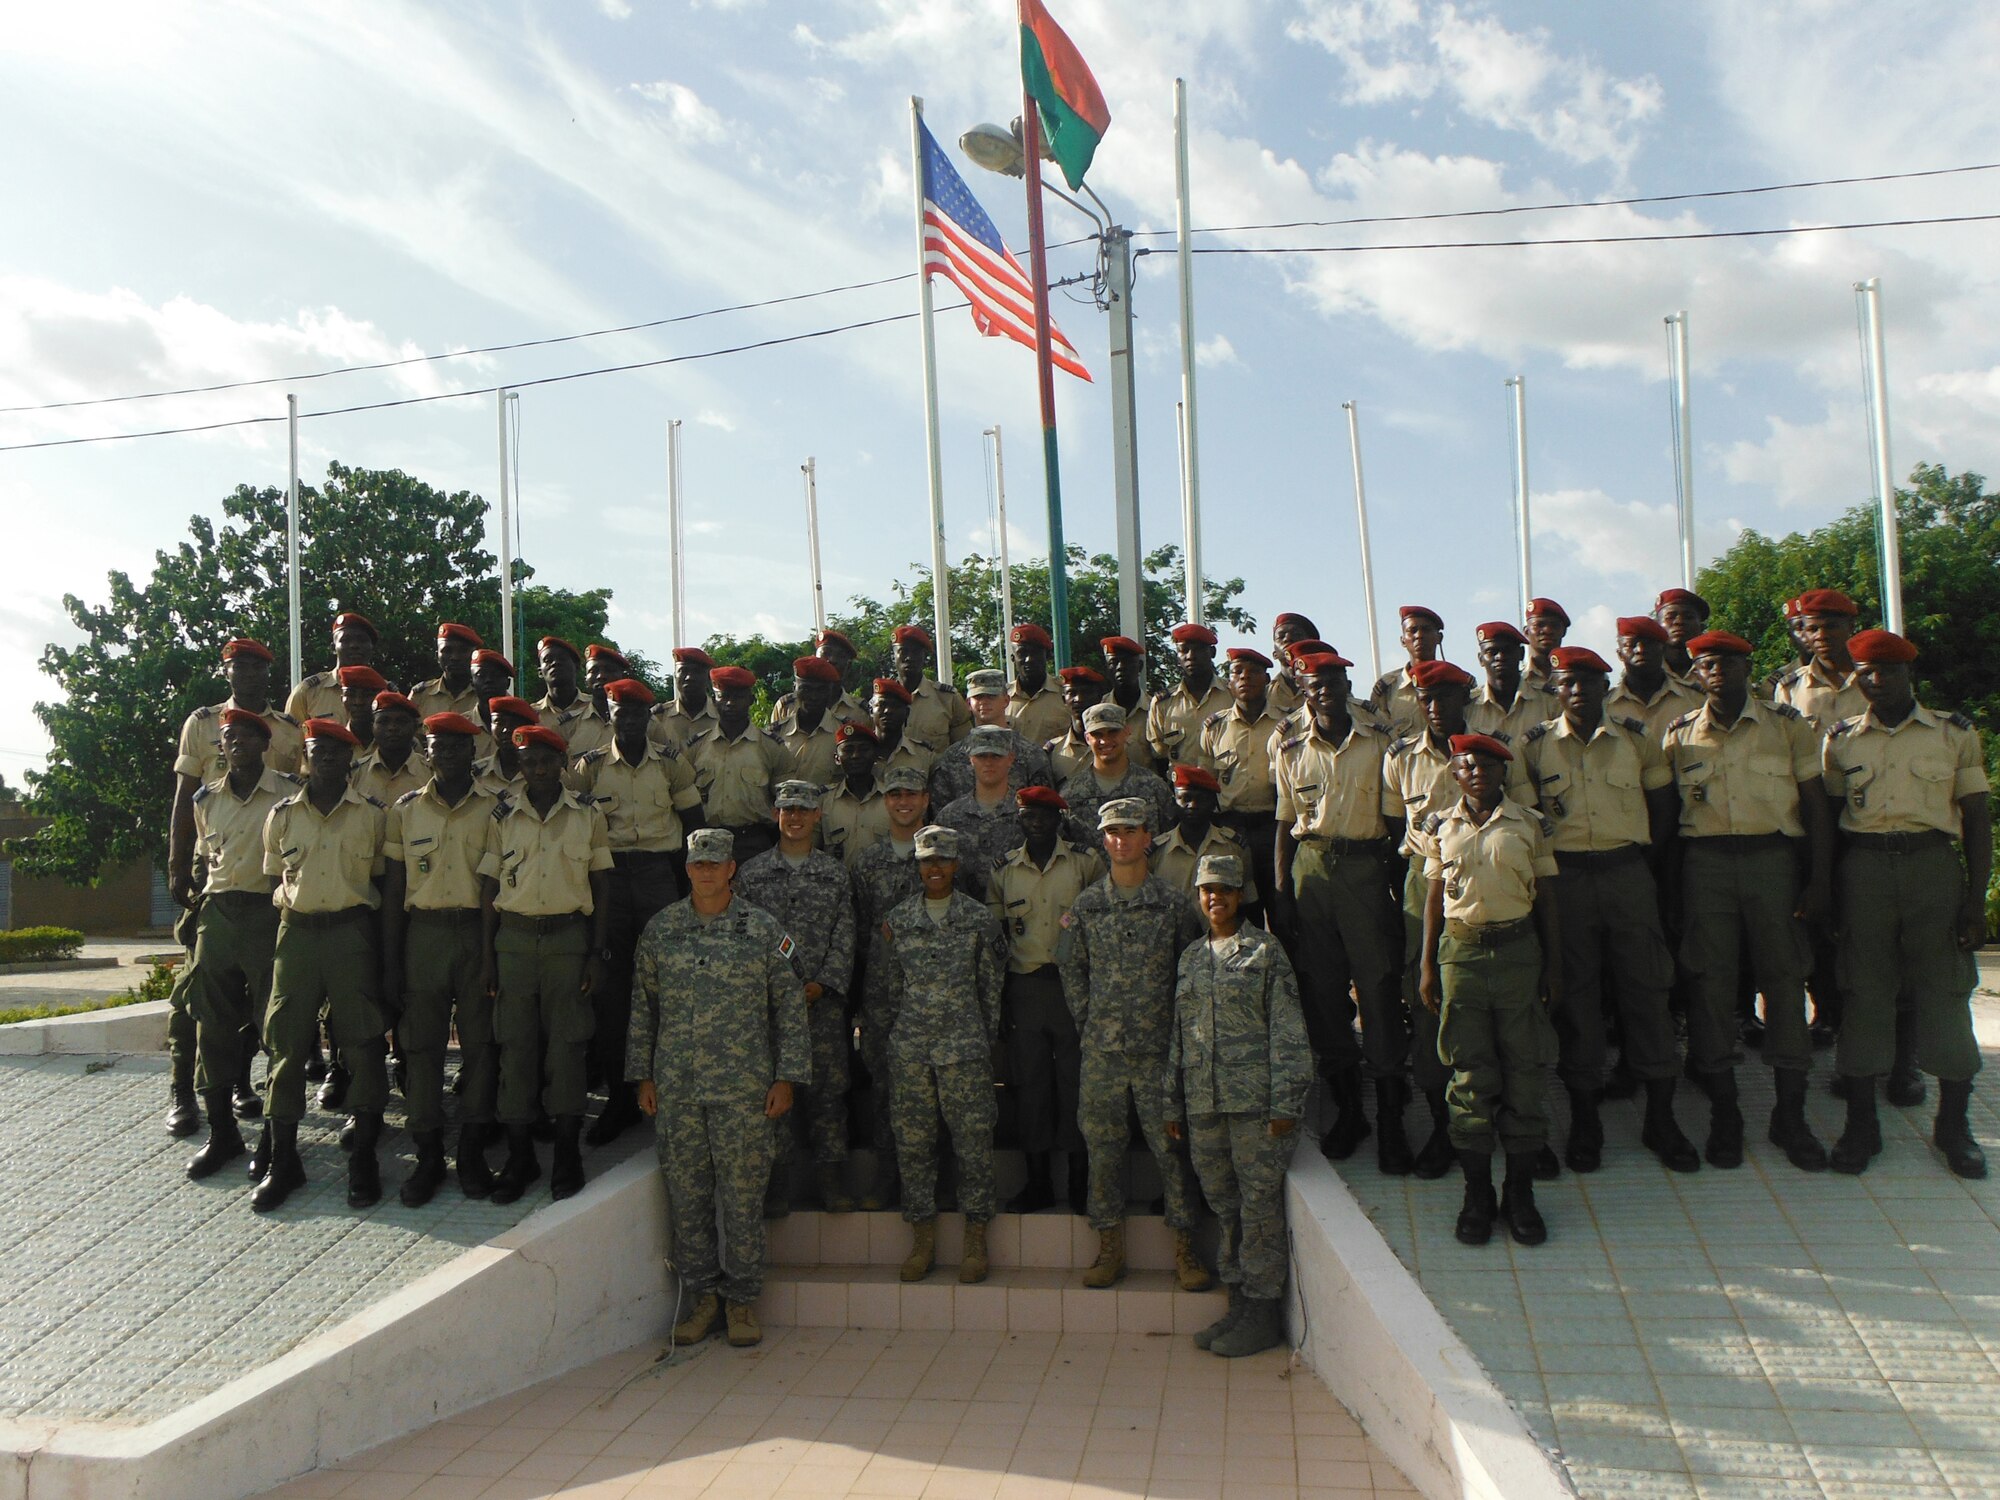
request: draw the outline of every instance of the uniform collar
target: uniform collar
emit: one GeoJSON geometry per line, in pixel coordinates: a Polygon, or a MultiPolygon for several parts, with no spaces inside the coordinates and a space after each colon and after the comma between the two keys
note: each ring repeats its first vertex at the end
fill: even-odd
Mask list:
{"type": "Polygon", "coordinates": [[[636,769],[651,761],[663,758],[661,748],[648,737],[645,742],[639,759],[636,763],[624,760],[615,738],[605,746],[607,760],[636,769]]]}
{"type": "Polygon", "coordinates": [[[1468,811],[1465,799],[1462,795],[1451,806],[1444,816],[1446,821],[1459,821],[1471,826],[1489,827],[1498,819],[1502,818],[1523,821],[1527,818],[1526,810],[1504,794],[1499,801],[1494,812],[1484,825],[1474,825],[1468,811]]]}
{"type": "MultiPolygon", "coordinates": [[[[1607,711],[1603,716],[1599,726],[1588,739],[1592,740],[1608,733],[1622,734],[1626,732],[1613,715],[1607,711]]],[[[1555,727],[1552,733],[1555,737],[1574,739],[1579,737],[1578,732],[1572,729],[1566,715],[1558,713],[1554,719],[1555,727]]]]}
{"type": "Polygon", "coordinates": [[[1196,704],[1205,703],[1211,695],[1219,691],[1226,693],[1219,676],[1211,679],[1209,687],[1198,699],[1194,694],[1185,680],[1178,684],[1174,690],[1174,694],[1196,704]]]}
{"type": "Polygon", "coordinates": [[[236,798],[226,773],[217,784],[224,791],[244,806],[262,792],[274,792],[286,797],[301,789],[300,784],[289,776],[266,765],[262,770],[258,781],[247,798],[236,798]]]}
{"type": "Polygon", "coordinates": [[[1041,688],[1031,694],[1023,692],[1018,682],[1011,687],[1009,695],[1011,700],[1025,703],[1034,701],[1048,695],[1060,696],[1060,690],[1055,687],[1046,679],[1041,688]]]}
{"type": "Polygon", "coordinates": [[[1028,846],[1024,843],[1009,853],[1006,861],[1040,871],[1053,868],[1066,857],[1080,857],[1078,849],[1059,834],[1047,866],[1036,865],[1028,851],[1028,846]]]}
{"type": "Polygon", "coordinates": [[[1268,692],[1255,719],[1247,718],[1243,712],[1242,705],[1233,699],[1227,712],[1231,722],[1249,724],[1253,726],[1265,719],[1280,721],[1285,717],[1273,708],[1268,692]]]}
{"type": "Polygon", "coordinates": [[[864,803],[881,798],[884,794],[878,779],[871,782],[869,789],[864,795],[857,797],[852,793],[847,779],[843,777],[829,784],[835,798],[845,797],[857,803],[864,803]]]}
{"type": "Polygon", "coordinates": [[[580,691],[575,699],[567,708],[556,705],[547,694],[533,705],[537,709],[555,714],[560,722],[566,723],[579,718],[589,719],[602,718],[597,712],[594,700],[590,694],[580,691]]]}
{"type": "Polygon", "coordinates": [[[1859,716],[1862,722],[1861,727],[1892,735],[1916,724],[1929,728],[1939,727],[1942,720],[1919,701],[1914,704],[1912,711],[1902,722],[1892,727],[1884,724],[1877,718],[1872,705],[1859,716]]]}
{"type": "Polygon", "coordinates": [[[1376,728],[1373,719],[1357,713],[1351,704],[1349,710],[1350,727],[1348,733],[1336,744],[1328,737],[1322,734],[1317,723],[1308,709],[1301,708],[1302,722],[1307,736],[1318,743],[1331,744],[1337,752],[1352,742],[1356,733],[1371,732],[1376,728]]]}
{"type": "Polygon", "coordinates": [[[1679,685],[1672,673],[1668,670],[1659,690],[1649,697],[1642,697],[1627,685],[1623,675],[1607,696],[1607,702],[1620,698],[1629,699],[1651,709],[1664,699],[1678,694],[1679,685]]]}
{"type": "Polygon", "coordinates": [[[446,811],[455,811],[464,808],[477,797],[495,795],[480,787],[476,768],[466,795],[455,804],[448,802],[439,791],[435,775],[426,781],[421,789],[422,795],[446,811]]]}
{"type": "Polygon", "coordinates": [[[584,810],[574,793],[564,787],[545,818],[536,813],[524,790],[519,797],[507,798],[507,811],[509,816],[525,814],[539,822],[546,823],[553,820],[565,808],[580,812],[584,810]]]}
{"type": "MultiPolygon", "coordinates": [[[[1772,705],[1759,699],[1754,691],[1747,695],[1745,704],[1735,724],[1762,722],[1771,717],[1774,711],[1772,705]]],[[[1702,728],[1724,733],[1730,732],[1717,724],[1713,714],[1711,702],[1704,693],[1697,711],[1699,724],[1702,728]]],[[[1737,727],[1733,723],[1729,729],[1737,727]]]]}
{"type": "Polygon", "coordinates": [[[1817,657],[1798,668],[1797,676],[1807,684],[1837,691],[1844,689],[1852,684],[1854,676],[1852,669],[1843,676],[1837,677],[1823,669],[1817,657]]]}
{"type": "Polygon", "coordinates": [[[369,805],[367,798],[350,782],[343,786],[342,795],[331,812],[321,815],[311,801],[309,786],[302,780],[298,785],[294,799],[301,806],[317,815],[330,819],[343,806],[350,804],[369,805]]]}

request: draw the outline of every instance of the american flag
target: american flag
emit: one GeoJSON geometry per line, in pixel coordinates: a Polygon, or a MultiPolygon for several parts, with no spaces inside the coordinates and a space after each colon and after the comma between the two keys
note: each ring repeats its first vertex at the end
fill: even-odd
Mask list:
{"type": "MultiPolygon", "coordinates": [[[[1032,349],[1036,342],[1032,283],[926,126],[921,126],[924,206],[924,276],[945,275],[967,298],[976,327],[985,336],[1006,336],[1032,349]]],[[[1088,382],[1091,378],[1073,346],[1051,320],[1052,364],[1088,382]]]]}

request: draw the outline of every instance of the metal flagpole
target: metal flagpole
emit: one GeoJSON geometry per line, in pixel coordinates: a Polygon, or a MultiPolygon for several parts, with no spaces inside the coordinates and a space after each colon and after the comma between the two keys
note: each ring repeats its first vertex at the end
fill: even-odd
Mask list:
{"type": "Polygon", "coordinates": [[[816,459],[810,456],[801,467],[804,479],[812,595],[812,609],[816,637],[826,629],[816,493],[816,459]]]}
{"type": "Polygon", "coordinates": [[[1175,118],[1177,259],[1179,276],[1182,369],[1181,442],[1183,473],[1183,515],[1187,576],[1187,618],[1194,623],[1203,623],[1195,351],[1188,129],[1185,79],[1176,78],[1174,88],[1175,118]]]}
{"type": "Polygon", "coordinates": [[[684,615],[684,577],[681,508],[680,453],[679,448],[681,419],[669,419],[667,429],[670,631],[671,647],[677,650],[687,645],[684,615]]]}
{"type": "Polygon", "coordinates": [[[1868,336],[1867,355],[1875,480],[1878,493],[1881,560],[1881,591],[1885,629],[1900,635],[1904,630],[1899,528],[1891,453],[1884,331],[1881,310],[1879,277],[1854,284],[1865,314],[1868,336]]]}
{"type": "Polygon", "coordinates": [[[1113,224],[1102,236],[1110,319],[1109,349],[1117,552],[1119,561],[1119,612],[1121,633],[1142,641],[1144,633],[1143,574],[1134,382],[1131,233],[1113,224]]]}
{"type": "Polygon", "coordinates": [[[1040,409],[1042,427],[1049,538],[1050,630],[1053,642],[1053,664],[1058,670],[1071,664],[1066,546],[1063,527],[1053,371],[1047,261],[1042,199],[1040,122],[1038,108],[1024,81],[1022,124],[1040,409]]]}
{"type": "Polygon", "coordinates": [[[287,496],[287,566],[289,618],[288,639],[293,689],[298,688],[303,680],[300,557],[300,502],[298,426],[299,410],[297,394],[288,394],[289,478],[287,496]]]}
{"type": "Polygon", "coordinates": [[[508,458],[507,406],[508,392],[504,388],[495,393],[498,427],[500,479],[499,520],[500,544],[500,619],[502,640],[511,644],[513,638],[512,537],[510,482],[508,458]]]}
{"type": "Polygon", "coordinates": [[[1199,558],[1200,544],[1197,521],[1189,488],[1186,411],[1184,402],[1176,402],[1177,455],[1180,469],[1184,575],[1184,618],[1193,623],[1203,623],[1203,601],[1199,558]]]}
{"type": "Polygon", "coordinates": [[[926,431],[927,472],[931,530],[934,632],[938,681],[948,684],[952,679],[950,623],[950,582],[945,543],[932,292],[926,269],[922,98],[911,96],[911,133],[920,301],[920,321],[926,431]]]}
{"type": "Polygon", "coordinates": [[[1011,573],[1009,558],[1001,426],[997,425],[985,430],[985,436],[991,437],[997,519],[996,528],[1001,577],[1002,632],[998,657],[1006,664],[1010,689],[1013,682],[1012,653],[1006,648],[1011,639],[1013,624],[1011,573]]]}
{"type": "Polygon", "coordinates": [[[1532,582],[1530,502],[1525,405],[1525,376],[1517,375],[1503,382],[1512,390],[1511,414],[1514,444],[1515,496],[1515,518],[1519,559],[1520,616],[1525,621],[1529,602],[1533,597],[1532,582]]]}
{"type": "Polygon", "coordinates": [[[1342,403],[1348,422],[1361,555],[1364,604],[1366,612],[1372,671],[1378,680],[1383,671],[1372,567],[1372,556],[1359,434],[1357,403],[1348,401],[1342,403]]]}
{"type": "Polygon", "coordinates": [[[1683,588],[1693,589],[1696,574],[1694,523],[1690,376],[1688,349],[1688,313],[1683,310],[1664,319],[1669,330],[1669,365],[1674,384],[1674,454],[1676,485],[1676,506],[1682,557],[1683,588]]]}

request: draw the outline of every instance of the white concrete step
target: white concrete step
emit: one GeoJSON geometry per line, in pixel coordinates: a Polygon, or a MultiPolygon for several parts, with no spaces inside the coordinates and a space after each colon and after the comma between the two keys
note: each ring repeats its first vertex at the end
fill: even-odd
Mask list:
{"type": "Polygon", "coordinates": [[[1132,1271],[1115,1289],[1083,1289],[1078,1271],[1043,1269],[994,1270],[985,1283],[970,1286],[957,1283],[957,1257],[941,1255],[937,1267],[923,1283],[902,1284],[895,1266],[773,1267],[768,1271],[759,1316],[768,1325],[825,1328],[965,1330],[1025,1332],[1186,1334],[1194,1332],[1222,1315],[1227,1301],[1222,1290],[1187,1294],[1177,1288],[1170,1272],[1132,1271]]]}
{"type": "MultiPolygon", "coordinates": [[[[829,1214],[817,1211],[796,1211],[767,1225],[767,1264],[773,1267],[898,1267],[908,1252],[912,1230],[897,1211],[829,1214]]],[[[988,1224],[989,1261],[996,1270],[1081,1270],[1095,1261],[1099,1238],[1086,1219],[1061,1208],[1033,1215],[999,1214],[988,1224]]],[[[1160,1216],[1135,1214],[1126,1219],[1127,1265],[1138,1271],[1172,1271],[1172,1234],[1160,1216]]],[[[958,1260],[962,1215],[940,1214],[940,1259],[958,1260]]],[[[1211,1249],[1212,1233],[1196,1238],[1205,1254],[1211,1249]]]]}

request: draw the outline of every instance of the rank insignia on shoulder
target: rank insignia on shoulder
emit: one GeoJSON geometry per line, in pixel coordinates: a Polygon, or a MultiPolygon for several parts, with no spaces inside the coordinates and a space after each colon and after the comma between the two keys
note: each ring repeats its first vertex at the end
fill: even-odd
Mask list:
{"type": "Polygon", "coordinates": [[[1555,826],[1551,819],[1537,811],[1536,816],[1545,837],[1553,837],[1555,832],[1555,826]]]}
{"type": "Polygon", "coordinates": [[[1828,733],[1829,738],[1835,738],[1851,732],[1859,727],[1861,723],[1861,718],[1857,717],[1839,721],[1828,733]]]}
{"type": "Polygon", "coordinates": [[[1779,716],[1794,719],[1804,719],[1803,712],[1793,705],[1782,703],[1773,703],[1768,706],[1779,716]]]}
{"type": "Polygon", "coordinates": [[[1972,730],[1976,727],[1973,721],[1966,715],[1961,712],[1952,712],[1945,716],[1948,723],[1965,730],[1972,730]]]}
{"type": "Polygon", "coordinates": [[[1643,721],[1634,717],[1618,716],[1615,721],[1630,732],[1642,734],[1645,732],[1645,726],[1643,721]]]}
{"type": "Polygon", "coordinates": [[[1545,736],[1548,732],[1548,723],[1541,723],[1530,728],[1523,737],[1525,743],[1533,742],[1545,736]]]}
{"type": "Polygon", "coordinates": [[[1693,710],[1678,716],[1667,726],[1669,731],[1680,728],[1693,722],[1698,716],[1700,710],[1693,710]]]}
{"type": "Polygon", "coordinates": [[[375,797],[371,794],[363,793],[363,800],[372,806],[379,810],[386,810],[386,804],[375,797]]]}
{"type": "Polygon", "coordinates": [[[420,798],[423,790],[418,789],[404,793],[396,799],[395,805],[400,806],[420,798]]]}
{"type": "Polygon", "coordinates": [[[1443,814],[1436,812],[1428,814],[1422,827],[1426,833],[1435,834],[1441,826],[1443,819],[1443,814]]]}

